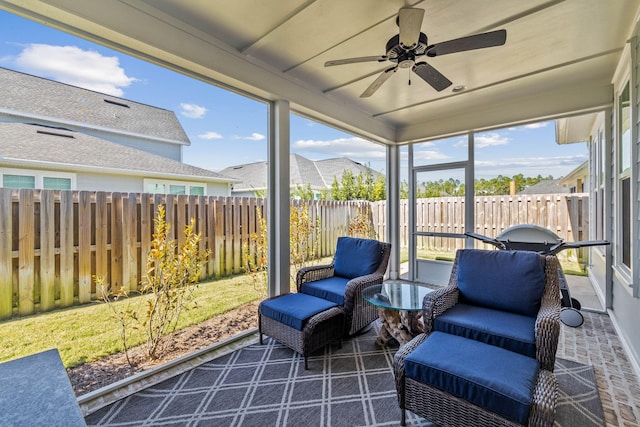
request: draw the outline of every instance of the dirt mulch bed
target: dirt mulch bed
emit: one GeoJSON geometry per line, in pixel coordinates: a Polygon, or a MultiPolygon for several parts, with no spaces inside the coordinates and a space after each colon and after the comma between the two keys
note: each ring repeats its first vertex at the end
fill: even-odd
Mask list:
{"type": "Polygon", "coordinates": [[[196,325],[191,326],[176,332],[166,339],[166,347],[160,359],[151,361],[145,359],[143,347],[137,347],[129,351],[129,356],[135,367],[130,366],[124,353],[120,353],[105,357],[95,361],[86,363],[76,368],[72,368],[67,371],[76,396],[80,396],[118,381],[137,373],[174,359],[188,353],[201,349],[252,328],[257,328],[257,313],[259,301],[245,305],[196,325]]]}

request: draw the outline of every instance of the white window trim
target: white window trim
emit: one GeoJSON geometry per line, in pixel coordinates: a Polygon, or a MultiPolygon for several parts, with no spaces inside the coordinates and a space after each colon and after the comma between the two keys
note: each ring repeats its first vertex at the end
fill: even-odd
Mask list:
{"type": "MultiPolygon", "coordinates": [[[[35,177],[35,189],[43,189],[44,185],[44,178],[62,178],[71,180],[71,190],[77,190],[76,181],[76,174],[63,172],[40,170],[11,168],[1,167],[0,170],[0,179],[4,175],[14,175],[31,176],[35,177]]],[[[1,185],[5,184],[2,180],[1,185]]]]}
{"type": "MultiPolygon", "coordinates": [[[[187,196],[190,195],[190,187],[203,187],[204,191],[204,196],[208,196],[208,187],[207,183],[203,182],[191,181],[182,181],[166,180],[154,179],[145,178],[143,181],[143,192],[148,192],[147,189],[149,185],[164,185],[167,190],[169,185],[181,186],[185,186],[187,196]]],[[[168,194],[167,192],[162,194],[168,194]]]]}
{"type": "Polygon", "coordinates": [[[634,165],[638,132],[635,119],[637,112],[636,92],[637,84],[632,68],[632,64],[636,64],[635,52],[636,38],[632,37],[625,46],[612,80],[614,87],[614,94],[613,149],[612,157],[613,168],[612,173],[614,192],[613,220],[614,230],[613,260],[612,264],[613,274],[617,281],[624,284],[623,288],[636,297],[639,293],[638,285],[634,286],[633,273],[637,268],[637,263],[634,259],[637,247],[634,237],[634,215],[636,202],[633,196],[635,187],[633,181],[637,176],[638,172],[634,165]],[[620,107],[619,103],[620,97],[627,83],[629,84],[631,116],[631,169],[628,175],[631,181],[631,231],[632,235],[631,242],[631,269],[622,263],[622,219],[621,215],[622,203],[621,179],[628,174],[620,174],[620,107]]]}

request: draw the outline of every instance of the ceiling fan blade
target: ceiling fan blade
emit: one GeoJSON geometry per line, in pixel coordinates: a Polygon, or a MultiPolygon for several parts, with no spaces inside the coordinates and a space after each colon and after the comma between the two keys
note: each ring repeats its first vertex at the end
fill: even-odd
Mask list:
{"type": "Polygon", "coordinates": [[[399,39],[400,44],[406,49],[411,49],[418,44],[423,19],[425,11],[423,9],[411,8],[401,8],[398,13],[399,39]]]}
{"type": "Polygon", "coordinates": [[[358,63],[365,62],[372,62],[374,61],[379,62],[383,62],[387,60],[387,56],[383,55],[381,56],[375,56],[359,57],[346,59],[334,60],[328,61],[324,63],[325,67],[339,65],[358,63]]]}
{"type": "Polygon", "coordinates": [[[452,85],[452,82],[450,81],[443,75],[432,66],[425,62],[421,62],[414,65],[412,69],[415,73],[430,85],[437,91],[439,92],[443,90],[452,85]]]}
{"type": "Polygon", "coordinates": [[[369,97],[375,93],[391,76],[397,70],[397,66],[388,69],[382,72],[376,79],[360,96],[360,98],[364,98],[369,97]]]}
{"type": "Polygon", "coordinates": [[[490,47],[505,45],[506,39],[506,30],[502,29],[500,30],[474,35],[464,37],[447,41],[430,46],[427,50],[426,55],[432,57],[453,53],[490,47]]]}

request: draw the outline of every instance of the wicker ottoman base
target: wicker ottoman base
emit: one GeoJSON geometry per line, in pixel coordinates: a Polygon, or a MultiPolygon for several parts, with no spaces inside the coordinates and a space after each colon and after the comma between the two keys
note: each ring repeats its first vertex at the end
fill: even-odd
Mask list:
{"type": "MultiPolygon", "coordinates": [[[[405,408],[439,425],[446,426],[469,426],[473,425],[490,426],[519,426],[519,425],[496,414],[435,388],[409,378],[405,378],[405,396],[413,396],[406,399],[405,408]]],[[[545,370],[540,370],[534,392],[532,404],[527,426],[553,426],[557,396],[557,382],[553,373],[545,370]]],[[[401,425],[405,425],[405,414],[403,409],[401,425]]]]}
{"type": "Polygon", "coordinates": [[[272,338],[304,356],[305,368],[308,369],[308,355],[315,351],[334,341],[339,340],[341,345],[341,340],[343,335],[344,321],[344,311],[339,307],[333,307],[312,316],[306,321],[302,330],[294,328],[262,314],[259,307],[259,324],[260,342],[262,345],[263,339],[263,334],[272,338]]]}

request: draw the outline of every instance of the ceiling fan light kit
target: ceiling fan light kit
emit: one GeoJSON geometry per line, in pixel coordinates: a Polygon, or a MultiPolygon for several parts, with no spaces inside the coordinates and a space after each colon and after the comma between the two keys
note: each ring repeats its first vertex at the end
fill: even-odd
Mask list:
{"type": "MultiPolygon", "coordinates": [[[[327,61],[324,67],[365,62],[381,62],[390,61],[396,65],[383,71],[360,96],[362,98],[371,97],[399,68],[410,69],[438,92],[450,87],[453,83],[426,61],[415,62],[420,56],[433,57],[454,53],[504,45],[506,41],[506,30],[502,29],[495,31],[468,36],[431,45],[428,45],[428,38],[421,30],[424,13],[424,9],[410,8],[400,8],[396,21],[399,27],[399,34],[390,38],[386,45],[386,54],[381,56],[373,56],[327,61]]],[[[465,90],[465,86],[461,85],[453,88],[453,92],[459,92],[465,90]]]]}

